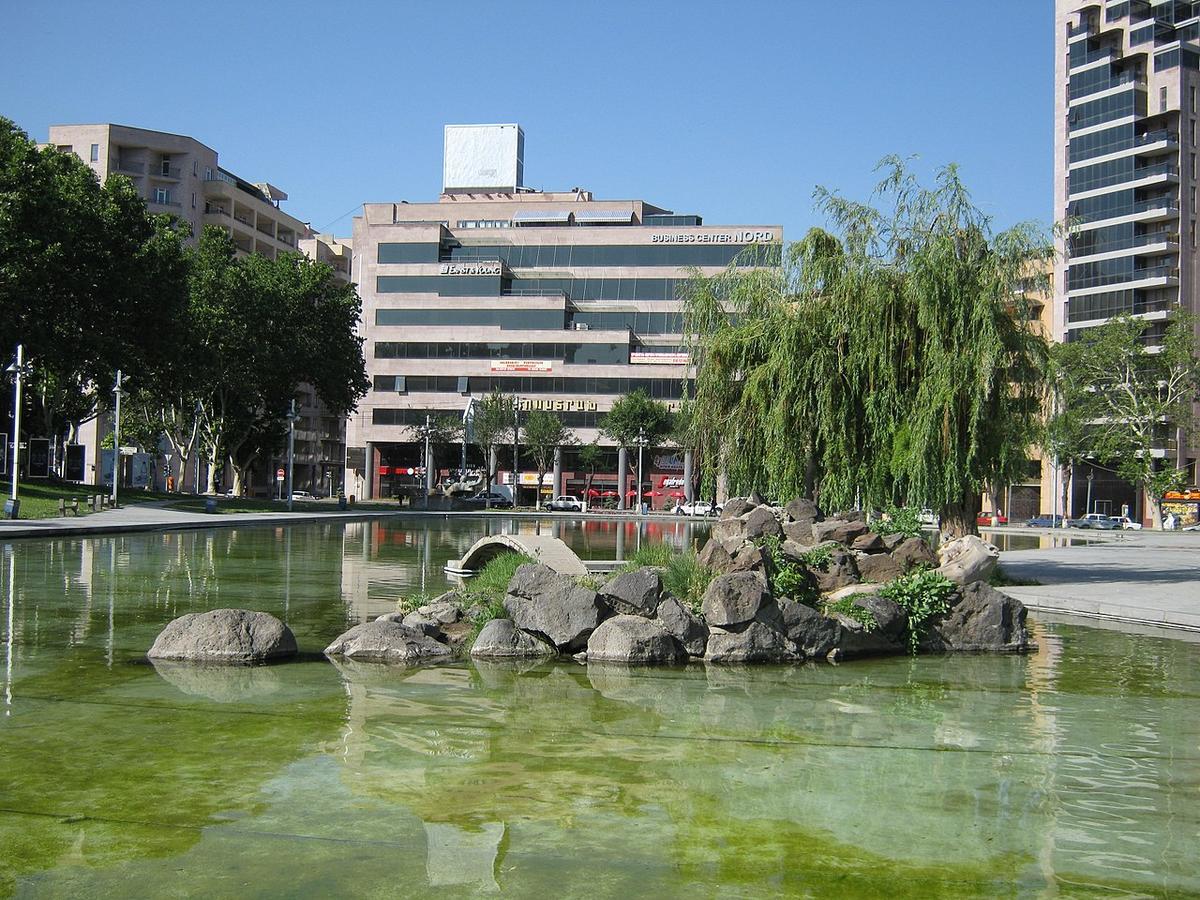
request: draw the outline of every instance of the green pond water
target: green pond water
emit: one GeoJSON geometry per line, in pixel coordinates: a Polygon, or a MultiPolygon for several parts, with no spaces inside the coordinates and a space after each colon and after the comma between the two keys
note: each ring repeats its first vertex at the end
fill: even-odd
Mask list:
{"type": "Polygon", "coordinates": [[[411,669],[329,663],[311,654],[301,662],[247,669],[149,665],[142,656],[164,623],[183,613],[230,605],[269,611],[290,623],[303,651],[317,652],[346,626],[390,610],[401,592],[445,586],[441,568],[487,529],[555,529],[585,557],[610,558],[648,540],[701,540],[703,526],[598,523],[398,520],[14,542],[0,546],[0,895],[72,897],[478,896],[653,897],[680,896],[1152,896],[1200,894],[1200,644],[1063,624],[1036,624],[1040,651],[1028,657],[951,656],[788,667],[629,669],[566,662],[525,665],[470,663],[411,669]]]}

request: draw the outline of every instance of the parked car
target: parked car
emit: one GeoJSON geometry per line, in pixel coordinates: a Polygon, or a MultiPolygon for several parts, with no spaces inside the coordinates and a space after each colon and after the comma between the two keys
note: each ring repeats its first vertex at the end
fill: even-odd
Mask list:
{"type": "Polygon", "coordinates": [[[577,496],[571,495],[560,495],[552,500],[547,504],[547,508],[552,511],[575,512],[584,512],[584,504],[577,496]]]}
{"type": "Polygon", "coordinates": [[[1119,526],[1111,520],[1109,516],[1097,513],[1092,513],[1080,518],[1067,521],[1069,526],[1082,529],[1105,530],[1116,530],[1119,526]]]}
{"type": "Polygon", "coordinates": [[[1143,530],[1143,525],[1139,522],[1133,521],[1127,516],[1109,516],[1110,520],[1121,530],[1143,530]]]}
{"type": "Polygon", "coordinates": [[[940,518],[931,508],[922,508],[919,514],[919,521],[922,527],[927,528],[938,528],[940,523],[940,518]]]}
{"type": "Polygon", "coordinates": [[[1036,528],[1057,527],[1064,526],[1067,520],[1061,515],[1041,514],[1031,518],[1026,523],[1027,527],[1036,528]]]}
{"type": "Polygon", "coordinates": [[[312,501],[317,499],[314,495],[309,492],[300,490],[294,490],[291,495],[293,501],[312,501]]]}
{"type": "Polygon", "coordinates": [[[691,516],[710,516],[715,514],[712,504],[707,501],[697,500],[681,504],[676,508],[676,512],[680,515],[691,516]]]}
{"type": "Polygon", "coordinates": [[[513,504],[512,500],[500,493],[494,491],[490,493],[482,492],[465,499],[462,502],[472,505],[482,506],[489,506],[493,508],[512,508],[513,504]]]}
{"type": "Polygon", "coordinates": [[[995,524],[1000,525],[1008,525],[1008,518],[1001,514],[995,514],[989,511],[983,511],[977,517],[977,526],[989,526],[993,524],[993,519],[995,519],[995,524]]]}

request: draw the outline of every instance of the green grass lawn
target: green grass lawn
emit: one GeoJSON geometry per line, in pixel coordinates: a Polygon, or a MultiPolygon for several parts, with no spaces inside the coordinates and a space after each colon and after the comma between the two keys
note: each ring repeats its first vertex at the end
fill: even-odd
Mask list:
{"type": "MultiPolygon", "coordinates": [[[[90,514],[86,498],[98,494],[109,494],[110,490],[101,486],[72,484],[44,481],[25,481],[18,484],[18,495],[21,502],[19,519],[59,518],[59,500],[75,498],[79,500],[79,516],[90,514]]],[[[119,490],[118,501],[124,505],[171,499],[174,495],[136,489],[119,490]]],[[[10,482],[5,481],[2,486],[5,499],[10,496],[10,482]]],[[[68,512],[69,519],[75,517],[68,512]]]]}

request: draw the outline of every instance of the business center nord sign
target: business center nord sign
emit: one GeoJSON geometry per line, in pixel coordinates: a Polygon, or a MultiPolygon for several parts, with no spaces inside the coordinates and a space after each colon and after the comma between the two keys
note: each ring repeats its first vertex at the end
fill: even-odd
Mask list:
{"type": "Polygon", "coordinates": [[[650,243],[688,243],[711,244],[742,244],[765,243],[776,240],[777,236],[773,232],[764,230],[750,230],[737,232],[703,233],[692,232],[653,234],[650,243]]]}

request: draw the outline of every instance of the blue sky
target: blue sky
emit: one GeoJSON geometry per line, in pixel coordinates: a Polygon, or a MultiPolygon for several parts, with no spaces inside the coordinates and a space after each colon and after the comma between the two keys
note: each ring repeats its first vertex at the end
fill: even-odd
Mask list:
{"type": "Polygon", "coordinates": [[[109,121],[190,135],[217,149],[223,166],[252,181],[269,180],[291,194],[283,208],[320,229],[349,234],[350,212],[362,201],[432,200],[440,190],[442,125],[449,123],[518,121],[526,131],[525,182],[542,189],[588,188],[603,198],[641,198],[681,212],[699,212],[709,224],[782,224],[790,240],[821,220],[812,208],[811,191],[818,184],[864,199],[874,183],[873,165],[887,153],[916,154],[923,174],[946,161],[957,161],[976,200],[1001,226],[1028,218],[1049,221],[1052,206],[1053,4],[1045,0],[845,0],[570,2],[327,2],[185,4],[134,0],[9,2],[0,28],[0,112],[41,141],[52,123],[109,121]]]}

